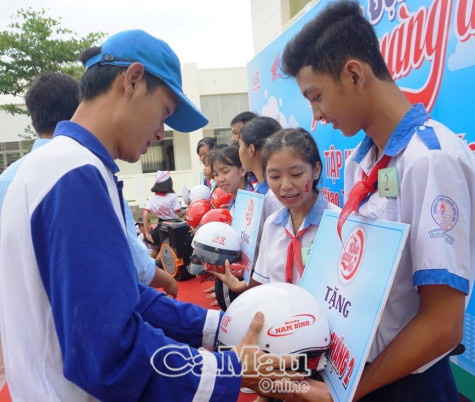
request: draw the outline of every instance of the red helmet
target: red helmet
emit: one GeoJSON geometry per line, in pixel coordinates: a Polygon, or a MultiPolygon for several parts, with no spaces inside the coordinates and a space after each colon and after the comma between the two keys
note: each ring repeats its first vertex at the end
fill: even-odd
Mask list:
{"type": "Polygon", "coordinates": [[[232,216],[228,210],[223,208],[215,208],[217,209],[212,209],[205,213],[202,218],[200,224],[200,225],[204,225],[205,223],[212,222],[222,222],[231,225],[232,223],[232,216]]]}
{"type": "Polygon", "coordinates": [[[205,213],[211,210],[211,205],[209,200],[200,199],[191,203],[188,207],[186,211],[186,220],[189,226],[196,230],[202,218],[205,213]]]}
{"type": "Polygon", "coordinates": [[[219,187],[215,189],[211,195],[211,205],[215,208],[221,208],[224,206],[226,206],[231,202],[232,198],[232,194],[226,192],[219,187]]]}

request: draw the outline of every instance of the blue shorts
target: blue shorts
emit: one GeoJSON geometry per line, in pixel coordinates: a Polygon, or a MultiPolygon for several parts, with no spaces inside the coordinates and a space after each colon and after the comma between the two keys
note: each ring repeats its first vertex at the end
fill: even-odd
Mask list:
{"type": "Polygon", "coordinates": [[[398,401],[411,402],[458,402],[459,399],[454,378],[449,363],[449,358],[445,357],[424,372],[419,374],[412,374],[380,388],[360,399],[361,402],[394,402],[398,401]]]}

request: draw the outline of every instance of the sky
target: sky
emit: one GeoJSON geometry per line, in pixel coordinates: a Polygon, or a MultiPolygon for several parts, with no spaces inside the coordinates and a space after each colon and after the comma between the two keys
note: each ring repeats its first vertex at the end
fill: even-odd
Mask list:
{"type": "Polygon", "coordinates": [[[0,0],[0,31],[4,31],[13,20],[11,16],[15,14],[18,9],[30,7],[37,11],[45,8],[47,16],[61,21],[61,26],[72,30],[81,36],[94,32],[104,32],[109,35],[127,29],[142,29],[167,42],[180,58],[181,63],[196,63],[199,68],[215,68],[244,67],[253,57],[252,30],[250,0],[14,0],[0,0]]]}

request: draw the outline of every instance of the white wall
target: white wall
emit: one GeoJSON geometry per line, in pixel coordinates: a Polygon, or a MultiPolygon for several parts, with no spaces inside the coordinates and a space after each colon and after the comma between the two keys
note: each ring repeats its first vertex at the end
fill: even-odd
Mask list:
{"type": "MultiPolygon", "coordinates": [[[[281,0],[252,0],[251,3],[252,23],[254,47],[256,54],[258,53],[282,31],[283,23],[283,9],[281,0]]],[[[288,8],[284,4],[284,10],[288,8]]]]}

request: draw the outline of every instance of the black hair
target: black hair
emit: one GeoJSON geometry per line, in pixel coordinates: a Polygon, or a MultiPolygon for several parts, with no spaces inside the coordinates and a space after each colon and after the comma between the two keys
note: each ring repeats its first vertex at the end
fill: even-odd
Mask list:
{"type": "MultiPolygon", "coordinates": [[[[262,162],[265,170],[268,161],[273,154],[281,151],[287,148],[296,151],[302,160],[310,164],[314,168],[318,163],[322,167],[322,162],[317,144],[311,134],[303,128],[299,127],[297,128],[285,128],[278,131],[268,138],[265,142],[262,153],[262,162]]],[[[314,192],[318,193],[317,186],[320,177],[319,177],[313,181],[313,187],[314,192]]]]}
{"type": "Polygon", "coordinates": [[[231,120],[230,124],[231,126],[239,122],[241,122],[244,124],[253,119],[257,117],[257,114],[253,112],[249,111],[245,111],[238,114],[231,120]]]}
{"type": "Polygon", "coordinates": [[[171,177],[166,180],[160,183],[155,183],[151,190],[153,192],[170,193],[174,193],[173,186],[173,182],[171,177]]]}
{"type": "Polygon", "coordinates": [[[40,134],[53,132],[58,122],[64,120],[70,120],[78,106],[81,98],[80,85],[78,81],[69,75],[57,72],[45,72],[36,77],[32,82],[25,95],[25,101],[27,109],[31,116],[32,124],[36,132],[40,134]]]}
{"type": "MultiPolygon", "coordinates": [[[[85,100],[89,100],[108,91],[117,75],[121,74],[128,69],[127,67],[97,63],[86,70],[81,79],[81,88],[83,97],[85,100]]],[[[154,91],[157,87],[165,83],[159,78],[146,71],[145,71],[144,76],[146,83],[147,92],[150,93],[154,91]]],[[[80,61],[85,65],[89,59],[101,53],[101,47],[92,47],[82,52],[79,58],[80,61]]]]}
{"type": "MultiPolygon", "coordinates": [[[[224,147],[215,147],[211,153],[209,163],[211,166],[212,170],[214,170],[213,165],[217,162],[230,166],[235,167],[242,168],[242,163],[239,156],[239,148],[232,145],[228,145],[224,147]]],[[[251,184],[249,182],[247,173],[243,176],[247,184],[251,184]]]]}
{"type": "Polygon", "coordinates": [[[243,167],[241,161],[239,157],[239,148],[233,145],[229,145],[224,147],[216,148],[212,151],[212,154],[210,162],[211,165],[216,162],[220,162],[226,165],[239,167],[243,167]]]}
{"type": "Polygon", "coordinates": [[[240,133],[240,139],[244,142],[246,146],[253,144],[256,149],[257,150],[261,149],[266,139],[274,133],[282,128],[281,124],[275,119],[270,117],[264,116],[260,116],[262,117],[257,117],[248,122],[241,128],[240,133]]]}
{"type": "Polygon", "coordinates": [[[196,152],[199,156],[199,152],[200,148],[204,146],[208,146],[208,150],[210,150],[215,147],[217,143],[216,142],[215,138],[211,137],[205,137],[201,139],[200,139],[197,145],[196,152]]]}
{"type": "Polygon", "coordinates": [[[379,42],[373,27],[369,21],[364,17],[360,4],[356,1],[343,0],[331,3],[326,7],[312,20],[305,25],[302,29],[286,46],[283,53],[281,69],[287,76],[295,77],[304,66],[311,66],[315,73],[330,74],[337,82],[345,64],[349,59],[353,58],[366,63],[371,67],[375,76],[382,80],[393,81],[380,51],[379,42]]]}

